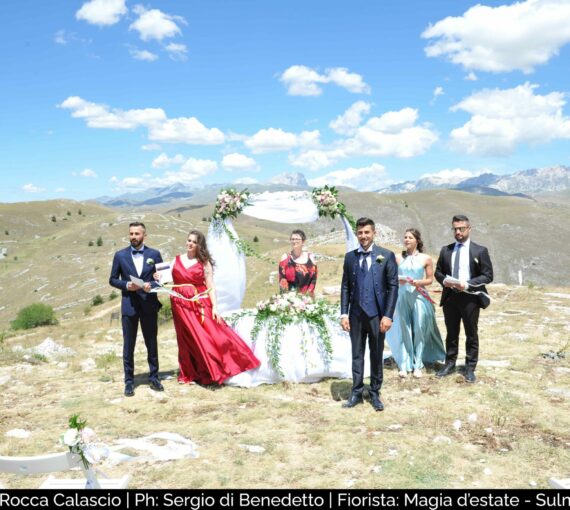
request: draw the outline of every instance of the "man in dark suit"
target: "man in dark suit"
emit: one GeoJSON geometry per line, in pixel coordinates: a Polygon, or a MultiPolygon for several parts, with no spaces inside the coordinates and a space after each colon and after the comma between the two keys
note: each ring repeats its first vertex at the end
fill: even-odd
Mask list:
{"type": "Polygon", "coordinates": [[[115,253],[109,281],[110,285],[122,290],[122,300],[121,305],[123,337],[123,355],[125,390],[124,394],[129,397],[134,395],[134,353],[139,322],[141,327],[147,351],[149,368],[149,381],[151,389],[162,392],[164,389],[158,378],[159,365],[158,360],[157,335],[158,330],[157,321],[157,315],[161,305],[155,293],[150,293],[152,287],[156,286],[153,277],[156,264],[161,263],[162,259],[160,252],[144,245],[146,237],[146,226],[140,222],[134,222],[129,225],[129,236],[130,246],[115,253]],[[132,282],[131,275],[145,282],[142,287],[132,282]]]}
{"type": "Polygon", "coordinates": [[[455,215],[452,220],[452,229],[456,242],[442,248],[437,262],[435,274],[437,280],[444,287],[440,304],[443,308],[447,332],[446,343],[446,365],[436,373],[436,377],[445,377],[455,371],[458,352],[458,345],[461,321],[463,323],[466,339],[465,381],[472,383],[476,382],[475,371],[478,360],[479,343],[478,332],[478,321],[481,308],[486,308],[490,302],[485,286],[493,280],[493,268],[487,248],[470,241],[471,224],[465,215],[455,215]]]}
{"type": "Polygon", "coordinates": [[[364,359],[367,337],[369,342],[371,375],[370,390],[371,404],[376,411],[382,411],[384,407],[379,394],[383,379],[383,353],[385,333],[390,329],[397,299],[399,286],[397,266],[395,256],[392,252],[374,244],[375,225],[372,219],[360,218],[357,222],[357,235],[360,245],[357,249],[349,252],[345,255],[341,290],[341,327],[350,334],[352,349],[352,363],[353,383],[351,395],[342,407],[351,408],[362,402],[364,367],[364,359]]]}

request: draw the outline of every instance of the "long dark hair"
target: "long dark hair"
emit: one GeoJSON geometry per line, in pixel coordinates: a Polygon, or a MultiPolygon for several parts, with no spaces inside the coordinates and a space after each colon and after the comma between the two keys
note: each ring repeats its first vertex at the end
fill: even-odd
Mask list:
{"type": "Polygon", "coordinates": [[[208,250],[207,246],[206,239],[203,233],[197,230],[191,230],[188,234],[187,239],[192,235],[196,236],[198,247],[196,254],[196,258],[203,264],[210,263],[213,268],[215,264],[213,259],[208,250]]]}
{"type": "MultiPolygon", "coordinates": [[[[406,229],[405,233],[411,233],[417,242],[417,248],[418,252],[422,253],[423,251],[423,247],[424,245],[422,240],[420,231],[414,228],[410,228],[406,229]]],[[[405,258],[408,256],[407,251],[408,250],[403,250],[402,253],[402,257],[405,258]]]]}

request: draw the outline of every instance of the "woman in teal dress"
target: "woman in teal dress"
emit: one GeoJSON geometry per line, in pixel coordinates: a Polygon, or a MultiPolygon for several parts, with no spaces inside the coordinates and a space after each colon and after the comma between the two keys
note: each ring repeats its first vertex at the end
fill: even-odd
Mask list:
{"type": "Polygon", "coordinates": [[[387,340],[391,348],[393,356],[399,367],[399,376],[405,378],[410,371],[416,379],[422,377],[422,371],[425,363],[431,363],[445,360],[446,353],[440,333],[436,323],[434,307],[430,301],[425,287],[432,283],[434,273],[433,262],[430,256],[423,253],[423,244],[420,232],[416,229],[411,228],[406,230],[404,237],[405,250],[397,257],[400,286],[394,322],[387,335],[387,340]]]}

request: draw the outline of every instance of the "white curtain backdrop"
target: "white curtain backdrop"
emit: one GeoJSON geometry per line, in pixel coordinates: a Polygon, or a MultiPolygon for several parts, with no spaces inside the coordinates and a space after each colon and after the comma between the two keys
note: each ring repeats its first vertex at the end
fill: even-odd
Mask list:
{"type": "Polygon", "coordinates": [[[288,191],[281,192],[265,192],[251,196],[251,205],[243,210],[243,214],[251,217],[288,224],[295,223],[307,223],[314,222],[318,217],[318,211],[316,205],[312,202],[311,194],[305,191],[294,192],[288,191]]]}
{"type": "MultiPolygon", "coordinates": [[[[214,281],[219,312],[223,313],[240,308],[245,293],[246,283],[246,274],[245,257],[231,240],[225,231],[221,227],[215,228],[215,222],[211,222],[207,237],[208,248],[215,262],[214,273],[214,281]]],[[[236,239],[239,238],[230,220],[224,220],[226,226],[236,239]]]]}
{"type": "MultiPolygon", "coordinates": [[[[246,284],[246,274],[245,257],[238,249],[223,229],[215,226],[215,222],[211,222],[207,237],[208,248],[216,263],[214,270],[214,279],[219,313],[224,313],[240,309],[245,292],[246,284]]],[[[296,224],[315,222],[319,217],[317,208],[312,201],[310,193],[304,191],[298,192],[265,192],[251,197],[251,205],[244,209],[242,214],[257,218],[281,223],[296,224]]],[[[358,241],[345,217],[341,217],[346,237],[346,252],[358,248],[358,241]]],[[[225,224],[235,238],[239,238],[230,220],[226,218],[225,224]]]]}

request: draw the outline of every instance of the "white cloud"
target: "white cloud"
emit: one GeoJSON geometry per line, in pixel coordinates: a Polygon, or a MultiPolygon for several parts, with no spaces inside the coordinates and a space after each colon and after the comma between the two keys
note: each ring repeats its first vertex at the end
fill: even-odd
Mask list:
{"type": "Polygon", "coordinates": [[[194,144],[222,144],[225,139],[224,134],[217,128],[206,128],[196,117],[168,119],[165,112],[160,108],[153,108],[126,110],[112,109],[103,104],[92,103],[76,96],[71,96],[60,104],[60,108],[71,110],[72,117],[85,119],[88,127],[95,128],[118,129],[134,129],[138,127],[147,127],[149,139],[153,141],[194,144]]]}
{"type": "Polygon", "coordinates": [[[325,168],[340,160],[345,158],[347,156],[344,150],[340,148],[341,149],[327,149],[323,150],[319,149],[315,149],[304,151],[299,154],[289,156],[289,161],[292,166],[309,169],[309,170],[316,171],[322,168],[325,168]]]}
{"type": "Polygon", "coordinates": [[[88,168],[86,168],[79,173],[80,176],[92,178],[96,178],[97,176],[96,172],[88,168]]]}
{"type": "Polygon", "coordinates": [[[165,48],[169,55],[172,60],[179,61],[185,61],[187,58],[187,49],[186,45],[178,43],[169,43],[165,48]]]}
{"type": "Polygon", "coordinates": [[[318,145],[320,134],[319,130],[309,131],[304,131],[299,134],[284,131],[279,128],[269,128],[267,129],[262,129],[245,141],[244,144],[255,154],[269,152],[286,151],[298,147],[305,147],[318,145]]]}
{"type": "Polygon", "coordinates": [[[255,154],[260,154],[264,152],[273,152],[286,151],[298,147],[306,147],[318,145],[320,134],[319,130],[309,131],[303,131],[299,134],[294,133],[290,133],[279,128],[271,128],[267,129],[261,129],[256,133],[245,141],[244,143],[248,149],[255,154]]]}
{"type": "Polygon", "coordinates": [[[537,65],[544,64],[554,56],[558,54],[561,47],[570,42],[570,3],[566,0],[526,0],[507,5],[491,7],[478,4],[468,10],[461,17],[448,17],[430,26],[423,32],[422,37],[435,40],[425,50],[428,57],[446,56],[452,63],[462,65],[465,69],[495,72],[506,72],[517,70],[530,74],[537,65]]]}
{"type": "Polygon", "coordinates": [[[158,169],[162,169],[177,165],[181,165],[187,160],[183,155],[179,154],[171,158],[166,153],[162,153],[152,161],[151,167],[158,169]]]}
{"type": "Polygon", "coordinates": [[[22,187],[23,191],[27,192],[28,193],[37,193],[45,191],[45,189],[34,185],[35,184],[28,183],[30,184],[26,184],[22,187]]]}
{"type": "Polygon", "coordinates": [[[65,30],[62,29],[57,32],[56,33],[54,37],[54,42],[61,45],[66,45],[68,42],[65,36],[65,30]]]}
{"type": "Polygon", "coordinates": [[[370,113],[371,104],[364,101],[358,101],[352,105],[341,115],[329,123],[329,127],[338,134],[351,135],[355,133],[357,127],[361,124],[363,115],[370,113]]]}
{"type": "Polygon", "coordinates": [[[141,146],[141,149],[144,151],[157,151],[162,149],[161,145],[157,143],[148,143],[150,144],[145,144],[141,146]]]}
{"type": "Polygon", "coordinates": [[[434,97],[438,97],[442,95],[444,95],[444,91],[443,87],[439,86],[434,89],[433,94],[434,97]]]}
{"type": "Polygon", "coordinates": [[[403,108],[402,110],[387,112],[380,116],[371,118],[364,125],[357,127],[352,137],[337,142],[329,147],[306,150],[296,155],[290,155],[289,160],[293,166],[315,170],[327,167],[340,160],[350,157],[373,156],[391,156],[405,158],[417,156],[426,152],[438,139],[438,135],[427,125],[417,125],[418,115],[417,110],[410,108],[403,108]]]}
{"type": "Polygon", "coordinates": [[[55,189],[55,192],[58,193],[62,193],[66,191],[65,188],[59,187],[55,189]]]}
{"type": "Polygon", "coordinates": [[[249,177],[241,177],[233,181],[235,185],[236,184],[246,185],[257,184],[259,181],[257,179],[249,177]]]}
{"type": "Polygon", "coordinates": [[[191,158],[186,159],[178,155],[173,158],[169,158],[172,164],[181,164],[178,170],[165,172],[164,175],[156,177],[145,176],[141,177],[127,177],[120,179],[116,177],[112,177],[110,181],[119,189],[137,190],[158,187],[164,187],[176,184],[183,184],[188,185],[205,176],[214,173],[218,168],[216,161],[191,158]]]}
{"type": "Polygon", "coordinates": [[[58,106],[64,109],[68,109],[72,111],[72,117],[77,118],[82,118],[86,120],[88,127],[96,128],[117,129],[133,129],[140,126],[146,126],[166,120],[166,114],[162,109],[158,108],[138,109],[125,111],[118,109],[114,109],[110,110],[106,105],[88,102],[77,96],[70,96],[58,106]]]}
{"type": "Polygon", "coordinates": [[[478,79],[477,75],[473,72],[470,72],[465,78],[465,80],[470,81],[477,81],[478,79]]]}
{"type": "Polygon", "coordinates": [[[402,158],[414,157],[425,153],[438,139],[437,134],[426,125],[416,125],[418,114],[417,110],[408,107],[401,110],[388,112],[380,116],[369,119],[365,125],[359,127],[354,137],[346,141],[345,152],[351,156],[365,155],[370,156],[394,156],[402,158]]]}
{"type": "Polygon", "coordinates": [[[316,187],[324,186],[325,184],[337,186],[347,186],[362,191],[373,191],[385,187],[391,183],[388,177],[384,166],[374,162],[371,166],[356,168],[349,168],[331,172],[323,176],[312,179],[308,181],[311,186],[316,187]]]}
{"type": "Polygon", "coordinates": [[[186,22],[183,17],[169,15],[157,9],[152,9],[148,10],[141,5],[136,5],[133,10],[139,17],[130,25],[129,30],[136,30],[139,34],[141,39],[145,41],[152,39],[160,41],[166,38],[174,37],[182,33],[176,22],[186,24],[186,22]]]}
{"type": "Polygon", "coordinates": [[[226,170],[231,171],[237,170],[240,171],[255,171],[259,170],[257,163],[254,159],[242,154],[238,153],[232,153],[224,156],[222,161],[222,165],[226,170]]]}
{"type": "Polygon", "coordinates": [[[90,0],[82,5],[82,6],[75,14],[76,19],[85,21],[91,24],[102,26],[108,26],[117,23],[128,11],[124,0],[90,0]]]}
{"type": "Polygon", "coordinates": [[[333,83],[353,93],[361,93],[370,94],[370,88],[364,81],[361,75],[349,72],[347,68],[335,68],[327,69],[325,74],[320,74],[315,70],[303,65],[293,65],[284,71],[280,77],[280,81],[284,83],[287,88],[288,95],[303,96],[317,96],[321,95],[323,91],[319,84],[333,83]]]}
{"type": "Polygon", "coordinates": [[[428,179],[435,184],[456,184],[466,179],[479,175],[479,173],[475,173],[464,169],[457,168],[455,169],[445,169],[435,173],[426,173],[421,176],[422,179],[428,179]]]}
{"type": "Polygon", "coordinates": [[[218,128],[207,128],[196,117],[186,118],[182,117],[167,120],[149,127],[149,139],[155,141],[175,143],[200,144],[208,145],[213,144],[222,144],[225,140],[224,134],[218,128]]]}
{"type": "Polygon", "coordinates": [[[557,139],[570,139],[570,118],[563,115],[563,107],[566,103],[564,94],[556,91],[546,95],[537,95],[534,91],[539,86],[526,83],[511,89],[487,89],[480,91],[465,99],[453,107],[452,111],[463,110],[473,115],[467,123],[451,131],[451,144],[454,149],[470,154],[489,155],[506,155],[512,153],[519,144],[535,145],[557,139]]]}
{"type": "Polygon", "coordinates": [[[129,50],[129,51],[132,57],[137,60],[151,62],[156,61],[159,57],[155,54],[147,50],[140,50],[133,48],[129,50]]]}

